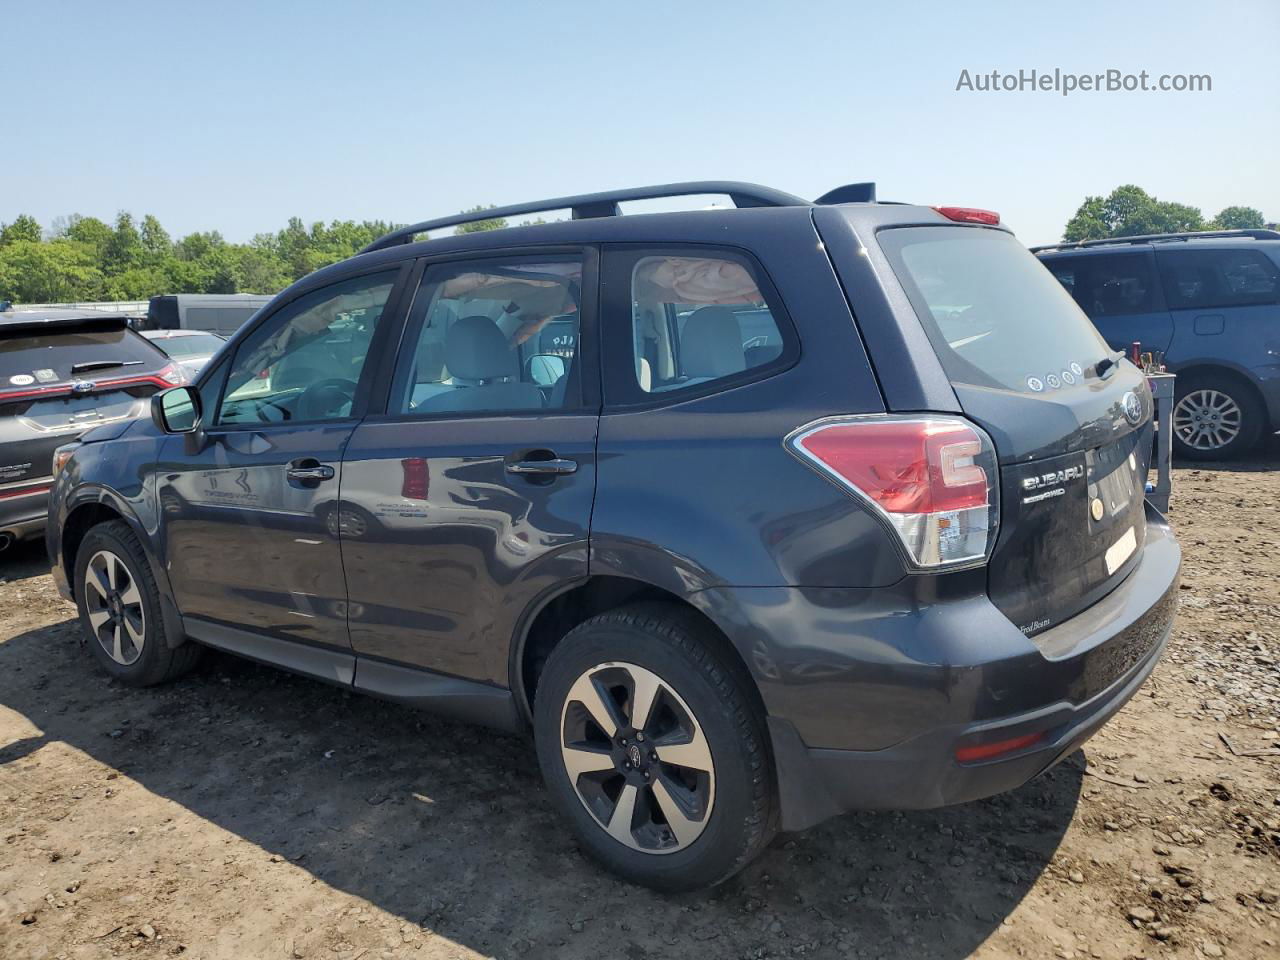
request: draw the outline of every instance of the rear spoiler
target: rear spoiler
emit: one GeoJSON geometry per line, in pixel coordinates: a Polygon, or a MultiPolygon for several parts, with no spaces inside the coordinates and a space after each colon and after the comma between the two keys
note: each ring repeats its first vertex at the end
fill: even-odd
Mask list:
{"type": "Polygon", "coordinates": [[[16,333],[28,333],[46,331],[61,328],[93,326],[102,329],[120,329],[128,327],[131,319],[128,315],[105,313],[93,311],[75,312],[65,312],[53,315],[32,311],[28,313],[21,311],[0,313],[0,336],[16,333]]]}

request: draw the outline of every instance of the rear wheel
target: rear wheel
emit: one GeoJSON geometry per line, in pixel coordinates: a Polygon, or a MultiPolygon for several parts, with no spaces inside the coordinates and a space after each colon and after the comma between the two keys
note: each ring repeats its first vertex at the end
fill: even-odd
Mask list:
{"type": "Polygon", "coordinates": [[[748,696],[741,677],[718,657],[706,625],[677,607],[640,604],[597,616],[571,631],[552,652],[540,679],[535,702],[535,736],[542,772],[555,803],[570,822],[584,849],[609,869],[630,880],[665,891],[687,890],[720,882],[736,872],[765,847],[775,831],[775,802],[762,717],[748,696]]]}
{"type": "Polygon", "coordinates": [[[125,521],[113,521],[93,527],[82,540],[75,562],[75,593],[82,626],[89,649],[106,671],[121,681],[134,686],[148,686],[172,680],[193,668],[202,649],[191,641],[170,649],[161,611],[159,592],[138,539],[125,521]]]}
{"type": "Polygon", "coordinates": [[[1179,381],[1173,416],[1173,442],[1175,450],[1181,457],[1203,461],[1227,459],[1245,454],[1255,446],[1262,432],[1266,412],[1251,390],[1242,383],[1231,378],[1192,374],[1179,381]]]}

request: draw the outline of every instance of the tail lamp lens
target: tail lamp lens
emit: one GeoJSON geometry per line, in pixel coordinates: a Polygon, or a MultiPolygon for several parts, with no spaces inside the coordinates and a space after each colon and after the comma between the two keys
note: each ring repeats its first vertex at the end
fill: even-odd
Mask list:
{"type": "Polygon", "coordinates": [[[918,567],[935,568],[984,561],[994,541],[998,517],[998,477],[993,444],[981,430],[961,418],[869,416],[821,421],[797,431],[788,441],[789,449],[870,506],[892,528],[912,562],[918,567]]]}
{"type": "Polygon", "coordinates": [[[948,219],[956,222],[989,225],[1000,225],[1000,215],[996,212],[983,209],[953,206],[936,206],[932,208],[948,219]]]}
{"type": "Polygon", "coordinates": [[[181,385],[186,383],[188,379],[186,373],[182,367],[176,364],[168,364],[158,372],[158,376],[167,383],[173,385],[181,385]]]}

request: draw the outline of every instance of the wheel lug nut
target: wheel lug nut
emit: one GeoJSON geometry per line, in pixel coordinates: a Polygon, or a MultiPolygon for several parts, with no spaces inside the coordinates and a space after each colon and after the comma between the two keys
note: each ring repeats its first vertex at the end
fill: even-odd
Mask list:
{"type": "Polygon", "coordinates": [[[637,742],[644,742],[644,737],[641,732],[637,732],[636,737],[637,742]]]}

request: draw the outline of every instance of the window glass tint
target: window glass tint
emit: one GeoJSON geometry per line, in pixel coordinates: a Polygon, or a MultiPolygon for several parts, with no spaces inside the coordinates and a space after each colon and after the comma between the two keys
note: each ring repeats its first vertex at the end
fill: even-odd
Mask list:
{"type": "Polygon", "coordinates": [[[1235,249],[1189,250],[1158,251],[1158,257],[1167,301],[1171,309],[1198,309],[1273,304],[1280,301],[1280,274],[1275,263],[1259,250],[1235,249]]]}
{"type": "Polygon", "coordinates": [[[62,327],[47,332],[15,331],[6,334],[0,325],[0,386],[11,386],[11,377],[30,377],[36,385],[67,381],[74,378],[95,379],[122,375],[121,370],[131,373],[153,371],[165,365],[166,358],[137,334],[115,323],[89,322],[82,326],[62,327]],[[94,364],[90,368],[79,365],[94,364]]]}
{"type": "Polygon", "coordinates": [[[442,265],[427,270],[415,299],[406,341],[410,353],[401,357],[402,370],[393,393],[391,412],[426,415],[473,412],[505,412],[571,408],[580,405],[578,353],[583,260],[575,257],[555,260],[522,258],[442,265]]]}
{"type": "Polygon", "coordinates": [[[315,291],[280,309],[239,346],[228,377],[218,419],[219,424],[262,423],[335,420],[349,416],[371,340],[397,275],[392,272],[356,278],[315,291]]]}
{"type": "Polygon", "coordinates": [[[769,364],[783,354],[783,341],[779,328],[748,264],[725,256],[653,255],[639,258],[632,271],[632,327],[636,381],[645,393],[660,393],[695,386],[769,364]]]}
{"type": "Polygon", "coordinates": [[[1056,258],[1046,261],[1046,265],[1090,317],[1107,317],[1147,313],[1155,310],[1154,285],[1151,268],[1147,255],[1140,253],[1109,255],[1093,255],[1068,258],[1056,258]]]}
{"type": "Polygon", "coordinates": [[[1109,353],[1104,341],[1059,283],[1013,236],[1002,231],[960,227],[924,227],[883,230],[876,236],[909,297],[947,373],[953,382],[1034,391],[1075,383],[1087,369],[1109,353]]]}

